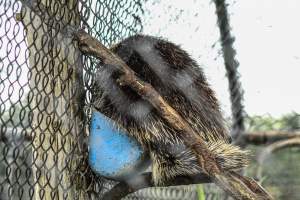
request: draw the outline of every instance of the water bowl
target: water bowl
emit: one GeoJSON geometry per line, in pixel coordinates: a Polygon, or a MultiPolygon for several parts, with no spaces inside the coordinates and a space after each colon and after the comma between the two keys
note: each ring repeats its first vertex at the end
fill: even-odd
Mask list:
{"type": "Polygon", "coordinates": [[[141,173],[149,166],[150,162],[148,154],[144,152],[141,146],[135,139],[131,137],[124,131],[116,129],[113,121],[102,114],[100,112],[94,111],[92,115],[90,127],[89,146],[89,163],[92,169],[98,174],[107,178],[115,180],[120,181],[128,180],[141,173]]]}

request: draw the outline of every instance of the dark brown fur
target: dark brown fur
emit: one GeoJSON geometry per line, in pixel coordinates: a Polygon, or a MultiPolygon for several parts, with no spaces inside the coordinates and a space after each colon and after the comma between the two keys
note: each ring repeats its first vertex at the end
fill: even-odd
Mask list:
{"type": "MultiPolygon", "coordinates": [[[[123,59],[132,70],[134,70],[137,76],[146,82],[150,83],[161,95],[189,124],[195,131],[207,141],[209,147],[216,155],[218,160],[226,170],[234,170],[243,167],[246,162],[243,152],[236,147],[229,144],[230,139],[215,95],[208,84],[202,70],[194,60],[183,50],[178,46],[170,42],[160,39],[148,36],[137,35],[129,38],[114,46],[111,50],[123,59]]],[[[163,185],[163,183],[179,175],[193,175],[201,171],[197,163],[195,155],[185,147],[181,138],[165,121],[148,102],[144,100],[137,94],[127,86],[118,86],[114,77],[116,73],[112,65],[100,68],[96,75],[97,91],[94,95],[94,104],[97,110],[114,120],[140,142],[145,150],[149,151],[152,161],[152,168],[154,181],[158,185],[163,185]]]]}

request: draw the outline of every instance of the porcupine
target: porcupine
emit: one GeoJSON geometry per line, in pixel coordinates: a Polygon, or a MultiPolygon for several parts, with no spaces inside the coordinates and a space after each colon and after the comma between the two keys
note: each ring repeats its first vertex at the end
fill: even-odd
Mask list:
{"type": "MultiPolygon", "coordinates": [[[[207,81],[202,69],[189,55],[189,54],[178,46],[170,42],[160,38],[142,35],[134,35],[113,46],[110,50],[119,56],[136,74],[141,79],[146,82],[151,84],[166,101],[172,107],[184,118],[193,129],[197,133],[206,141],[209,148],[215,155],[216,159],[224,170],[238,170],[244,167],[247,163],[246,152],[231,144],[230,143],[231,139],[221,113],[219,104],[213,91],[207,81]]],[[[141,144],[145,151],[149,152],[152,162],[152,174],[155,185],[160,186],[178,176],[192,176],[201,172],[196,156],[191,150],[185,146],[181,137],[158,113],[154,107],[140,96],[128,86],[120,86],[117,82],[116,78],[117,72],[113,66],[102,66],[98,71],[96,75],[96,88],[93,97],[93,102],[94,106],[97,110],[113,120],[122,128],[123,128],[141,144]]]]}

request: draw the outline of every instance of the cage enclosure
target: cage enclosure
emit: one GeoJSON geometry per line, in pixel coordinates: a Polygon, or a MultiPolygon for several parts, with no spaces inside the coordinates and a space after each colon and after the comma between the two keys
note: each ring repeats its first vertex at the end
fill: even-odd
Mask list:
{"type": "MultiPolygon", "coordinates": [[[[238,71],[239,64],[236,58],[236,52],[233,47],[234,39],[229,22],[229,16],[225,0],[214,0],[212,4],[190,0],[186,3],[195,6],[186,7],[181,3],[179,8],[171,4],[164,7],[163,1],[121,0],[4,0],[0,2],[0,200],[35,199],[117,199],[121,197],[128,199],[232,199],[214,184],[161,187],[146,187],[153,186],[151,180],[140,185],[143,189],[131,194],[132,188],[121,184],[124,190],[112,190],[119,182],[110,179],[120,180],[124,179],[123,175],[132,176],[134,171],[149,165],[149,161],[141,151],[139,144],[122,137],[122,130],[114,130],[111,125],[100,127],[108,134],[98,139],[97,124],[107,120],[93,110],[93,95],[95,91],[96,72],[105,64],[102,60],[83,54],[74,38],[74,34],[78,29],[83,30],[106,46],[110,47],[130,36],[138,34],[147,34],[160,35],[162,29],[171,24],[178,25],[169,29],[170,37],[176,35],[181,39],[178,27],[183,29],[192,27],[193,35],[197,35],[204,55],[210,49],[215,49],[210,58],[203,56],[200,60],[214,60],[222,69],[221,78],[226,74],[226,97],[230,105],[230,132],[234,143],[245,149],[251,149],[259,155],[257,159],[251,160],[251,166],[243,173],[256,178],[277,198],[296,199],[300,197],[296,192],[299,188],[299,181],[291,181],[297,174],[298,163],[289,164],[298,157],[300,118],[296,112],[279,123],[262,117],[255,118],[245,114],[243,103],[243,92],[238,71]],[[97,149],[100,140],[107,140],[111,145],[111,137],[117,134],[121,137],[114,137],[116,144],[124,144],[113,150],[103,144],[103,149],[97,149]],[[207,23],[206,16],[210,16],[213,22],[203,39],[198,32],[201,23],[207,23]],[[117,166],[109,162],[113,155],[118,155],[120,159],[129,158],[117,166]],[[270,170],[270,166],[275,165],[276,161],[280,162],[278,169],[286,170],[284,176],[276,169],[270,170]],[[125,174],[113,174],[126,165],[125,174]],[[275,179],[282,176],[291,186],[275,179]],[[151,19],[157,29],[147,25],[151,19]],[[185,16],[188,20],[195,17],[195,21],[181,21],[185,16]],[[207,38],[213,42],[203,45],[207,38]],[[277,153],[281,147],[289,149],[277,153]],[[167,18],[160,17],[162,12],[166,14],[167,18]],[[133,148],[134,154],[127,155],[133,148]],[[197,8],[204,8],[202,14],[197,8]],[[97,161],[97,156],[102,158],[97,161]]],[[[188,49],[193,53],[193,49],[188,49]]]]}

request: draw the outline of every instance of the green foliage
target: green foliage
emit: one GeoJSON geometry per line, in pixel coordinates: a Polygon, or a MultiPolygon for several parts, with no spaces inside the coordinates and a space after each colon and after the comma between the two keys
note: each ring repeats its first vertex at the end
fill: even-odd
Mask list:
{"type": "Polygon", "coordinates": [[[198,186],[197,184],[197,192],[198,200],[205,200],[205,194],[203,186],[199,184],[198,186]]]}
{"type": "MultiPolygon", "coordinates": [[[[268,158],[261,165],[256,161],[255,156],[252,157],[251,165],[246,169],[246,174],[251,177],[255,177],[259,178],[260,183],[277,199],[300,199],[300,195],[298,191],[300,190],[300,160],[299,147],[294,147],[282,150],[268,156],[268,158]]],[[[246,118],[246,123],[247,131],[267,131],[278,130],[291,131],[300,130],[300,114],[296,113],[289,113],[279,118],[275,118],[271,116],[255,116],[246,118]]],[[[246,147],[252,151],[252,155],[257,155],[264,149],[264,146],[250,146],[246,147]]]]}
{"type": "Polygon", "coordinates": [[[246,118],[245,123],[248,131],[260,131],[279,130],[295,130],[300,129],[300,114],[294,112],[285,115],[279,118],[275,118],[271,116],[253,116],[246,118]]]}

